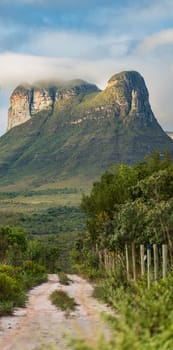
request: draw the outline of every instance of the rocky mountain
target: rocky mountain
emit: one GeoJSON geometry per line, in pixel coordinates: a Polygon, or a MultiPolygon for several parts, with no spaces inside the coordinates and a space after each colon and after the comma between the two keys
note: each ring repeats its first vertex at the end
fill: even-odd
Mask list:
{"type": "Polygon", "coordinates": [[[75,182],[93,180],[98,176],[112,163],[124,162],[130,164],[142,159],[145,155],[157,150],[161,152],[168,148],[173,155],[173,142],[160,127],[152,111],[149,101],[149,95],[144,80],[140,74],[134,71],[115,74],[109,81],[105,90],[101,91],[94,85],[78,80],[68,82],[50,83],[40,82],[32,86],[24,85],[17,87],[13,93],[10,100],[8,127],[8,132],[0,138],[0,178],[2,186],[37,187],[45,183],[49,188],[49,184],[70,180],[71,183],[75,182]]]}
{"type": "Polygon", "coordinates": [[[42,111],[53,112],[54,107],[57,102],[61,100],[66,101],[72,99],[78,95],[82,93],[87,93],[96,91],[100,91],[95,85],[89,84],[81,80],[76,80],[68,83],[63,83],[59,84],[55,82],[49,83],[43,82],[37,83],[33,86],[25,85],[21,85],[16,88],[12,94],[10,100],[10,106],[8,116],[8,130],[15,126],[22,124],[33,117],[38,113],[42,111]]]}

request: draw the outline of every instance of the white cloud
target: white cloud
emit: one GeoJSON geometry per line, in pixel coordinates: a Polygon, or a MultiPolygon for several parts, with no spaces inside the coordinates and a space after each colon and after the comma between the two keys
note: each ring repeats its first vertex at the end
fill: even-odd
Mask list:
{"type": "Polygon", "coordinates": [[[154,34],[146,37],[139,47],[139,51],[140,50],[144,52],[147,51],[151,51],[161,46],[169,44],[173,44],[173,28],[165,30],[164,30],[154,34]]]}
{"type": "Polygon", "coordinates": [[[129,35],[122,35],[117,36],[109,34],[100,36],[100,35],[85,33],[78,33],[74,31],[43,31],[36,34],[30,38],[30,42],[26,42],[30,52],[32,52],[35,54],[39,53],[39,55],[58,57],[71,57],[90,58],[94,59],[100,57],[120,56],[126,53],[130,44],[131,39],[129,35]]]}
{"type": "Polygon", "coordinates": [[[7,130],[7,119],[8,111],[8,107],[1,108],[0,106],[0,135],[4,134],[7,130]]]}
{"type": "Polygon", "coordinates": [[[7,53],[0,54],[0,64],[1,70],[0,83],[0,87],[7,88],[14,88],[18,84],[25,82],[32,83],[37,80],[44,79],[52,80],[57,79],[63,80],[61,79],[68,80],[78,78],[84,79],[95,83],[103,87],[108,78],[113,74],[117,72],[117,62],[113,59],[100,59],[94,60],[90,59],[64,58],[52,58],[48,57],[40,56],[17,54],[11,53],[9,52],[7,53]]]}
{"type": "MultiPolygon", "coordinates": [[[[71,79],[77,76],[83,75],[83,77],[87,75],[90,77],[91,75],[92,67],[96,67],[95,66],[94,62],[81,61],[76,59],[58,58],[54,58],[39,56],[10,53],[6,53],[0,54],[0,65],[1,69],[0,86],[10,87],[25,81],[32,83],[34,81],[40,79],[71,79]],[[89,70],[88,65],[91,65],[89,70]],[[88,69],[88,74],[85,73],[88,69]]],[[[97,74],[93,74],[93,80],[97,74]]]]}
{"type": "Polygon", "coordinates": [[[128,18],[135,21],[136,23],[138,22],[142,24],[144,24],[144,22],[148,22],[148,24],[150,20],[153,25],[157,21],[162,18],[172,18],[173,16],[173,1],[171,0],[146,0],[144,1],[134,1],[132,5],[130,2],[129,6],[125,7],[124,8],[123,12],[126,16],[128,20],[128,18]]]}

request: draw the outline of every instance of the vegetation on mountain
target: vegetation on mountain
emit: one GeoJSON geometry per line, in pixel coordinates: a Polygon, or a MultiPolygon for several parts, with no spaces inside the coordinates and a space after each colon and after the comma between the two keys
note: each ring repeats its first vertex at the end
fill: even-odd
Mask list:
{"type": "MultiPolygon", "coordinates": [[[[12,128],[9,132],[0,138],[0,182],[6,192],[21,190],[33,190],[40,191],[43,183],[46,189],[59,187],[60,183],[71,181],[72,187],[78,188],[96,179],[112,163],[123,163],[132,164],[156,150],[162,152],[166,147],[173,153],[173,142],[162,130],[154,116],[148,100],[148,92],[143,79],[139,73],[131,71],[117,74],[109,80],[107,88],[101,91],[91,85],[84,82],[80,83],[74,82],[73,87],[61,87],[64,95],[58,97],[51,111],[42,109],[29,120],[22,124],[12,128]]],[[[20,97],[17,103],[20,104],[20,97]]],[[[38,104],[42,100],[41,96],[38,104]]]]}

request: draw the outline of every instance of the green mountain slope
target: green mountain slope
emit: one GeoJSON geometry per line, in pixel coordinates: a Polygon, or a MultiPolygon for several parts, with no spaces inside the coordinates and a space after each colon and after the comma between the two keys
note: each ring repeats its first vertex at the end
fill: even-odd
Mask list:
{"type": "Polygon", "coordinates": [[[58,87],[61,98],[55,101],[51,110],[42,110],[24,123],[10,129],[5,135],[0,138],[0,184],[5,188],[16,188],[20,189],[29,188],[57,186],[64,184],[74,187],[89,183],[95,179],[112,163],[126,162],[130,165],[156,150],[162,151],[167,148],[173,154],[173,142],[164,132],[153,115],[148,98],[148,92],[143,79],[137,72],[122,72],[112,77],[109,81],[107,87],[104,91],[100,91],[96,88],[88,89],[86,83],[78,81],[70,87],[75,93],[68,94],[68,98],[63,97],[69,86],[58,87]],[[85,84],[85,88],[81,88],[81,84],[85,84]]]}

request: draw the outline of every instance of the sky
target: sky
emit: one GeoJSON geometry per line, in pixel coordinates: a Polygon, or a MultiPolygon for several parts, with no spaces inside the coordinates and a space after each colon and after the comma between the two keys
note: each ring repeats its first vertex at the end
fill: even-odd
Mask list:
{"type": "Polygon", "coordinates": [[[108,79],[113,75],[123,70],[136,70],[142,74],[149,90],[151,106],[158,121],[165,130],[173,131],[173,31],[173,0],[14,0],[0,0],[0,135],[6,132],[7,124],[7,117],[10,95],[15,87],[24,82],[32,83],[41,79],[69,79],[79,78],[97,84],[100,88],[104,88],[108,79]]]}

